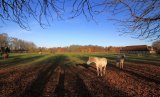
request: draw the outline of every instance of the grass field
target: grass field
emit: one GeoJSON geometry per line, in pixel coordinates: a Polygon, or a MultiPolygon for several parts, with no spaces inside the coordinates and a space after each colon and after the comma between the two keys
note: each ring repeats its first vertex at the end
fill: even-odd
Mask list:
{"type": "Polygon", "coordinates": [[[67,53],[63,54],[11,54],[8,60],[4,60],[0,57],[0,97],[111,97],[124,96],[154,97],[160,97],[160,56],[152,55],[141,56],[133,55],[127,55],[126,58],[124,68],[123,70],[115,67],[115,59],[118,54],[96,53],[87,54],[81,53],[67,53]],[[88,65],[86,63],[89,56],[105,57],[108,59],[108,63],[106,71],[106,75],[102,77],[97,77],[95,66],[94,64],[88,65]]]}

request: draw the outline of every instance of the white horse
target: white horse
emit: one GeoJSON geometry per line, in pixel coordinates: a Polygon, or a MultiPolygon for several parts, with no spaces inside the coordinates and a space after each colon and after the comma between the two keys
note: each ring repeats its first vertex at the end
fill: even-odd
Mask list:
{"type": "Polygon", "coordinates": [[[97,76],[100,76],[98,75],[102,76],[103,73],[105,76],[106,67],[107,63],[107,59],[105,58],[91,57],[89,57],[89,61],[88,59],[87,64],[95,63],[96,65],[97,72],[97,76]]]}

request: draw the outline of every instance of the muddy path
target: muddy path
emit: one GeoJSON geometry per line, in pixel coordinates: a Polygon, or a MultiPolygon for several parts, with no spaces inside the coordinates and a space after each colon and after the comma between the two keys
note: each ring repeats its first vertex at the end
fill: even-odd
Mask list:
{"type": "Polygon", "coordinates": [[[30,66],[26,66],[25,68],[23,67],[24,68],[17,67],[11,68],[9,67],[1,70],[1,74],[2,76],[0,78],[1,91],[0,92],[2,97],[18,97],[21,93],[27,86],[28,85],[34,80],[35,80],[38,75],[38,73],[39,73],[44,70],[48,67],[50,62],[52,58],[53,57],[49,57],[48,60],[41,61],[30,66]]]}
{"type": "MultiPolygon", "coordinates": [[[[137,77],[141,79],[145,79],[146,81],[153,82],[160,85],[160,66],[158,66],[151,64],[146,64],[138,63],[140,64],[135,63],[125,62],[124,67],[123,69],[120,69],[121,71],[128,73],[137,77]]],[[[116,61],[110,60],[111,62],[109,64],[110,67],[113,67],[119,69],[118,67],[115,66],[116,63],[114,62],[116,61]]]]}
{"type": "Polygon", "coordinates": [[[104,77],[106,76],[101,77],[97,77],[97,75],[95,67],[90,66],[88,67],[84,65],[86,64],[83,64],[78,66],[79,72],[79,74],[78,72],[80,78],[82,79],[86,86],[88,90],[91,95],[91,97],[115,97],[119,96],[120,97],[124,97],[128,96],[127,93],[124,92],[120,90],[115,88],[116,87],[111,87],[109,83],[108,84],[108,80],[104,77]]]}
{"type": "MultiPolygon", "coordinates": [[[[129,72],[128,71],[119,69],[115,67],[110,64],[107,68],[105,77],[99,78],[92,76],[94,78],[90,78],[93,80],[89,80],[96,83],[99,83],[93,86],[93,88],[94,88],[92,93],[95,93],[94,91],[96,87],[96,86],[101,85],[101,87],[107,85],[105,86],[109,88],[108,89],[104,88],[105,87],[101,88],[101,93],[97,93],[102,95],[101,96],[101,97],[105,97],[120,96],[129,96],[134,97],[132,96],[149,97],[154,97],[152,96],[159,97],[160,95],[160,85],[155,82],[156,81],[151,81],[147,79],[143,78],[145,77],[138,76],[129,72]],[[101,81],[97,82],[98,79],[101,81]],[[106,91],[107,92],[102,92],[102,91],[106,91]],[[102,83],[104,84],[99,84],[102,83]],[[97,80],[95,80],[96,78],[97,80]]],[[[88,72],[90,76],[91,72],[94,75],[96,75],[95,68],[95,66],[90,66],[86,71],[85,75],[87,75],[88,72]]],[[[84,66],[86,68],[85,64],[81,64],[81,66],[84,66]]],[[[88,76],[87,78],[84,78],[84,80],[87,80],[88,76]]],[[[98,90],[100,88],[97,88],[96,91],[98,90]]],[[[84,73],[84,70],[83,71],[84,73]]],[[[147,73],[146,74],[147,76],[147,73]]]]}
{"type": "Polygon", "coordinates": [[[130,96],[134,96],[147,97],[154,97],[152,96],[159,97],[160,95],[160,85],[156,83],[155,82],[155,81],[148,80],[148,78],[139,76],[139,74],[137,74],[131,73],[127,71],[127,73],[125,70],[121,70],[113,67],[108,67],[107,71],[106,78],[111,86],[112,87],[116,87],[114,88],[120,89],[125,92],[130,96]]]}
{"type": "MultiPolygon", "coordinates": [[[[115,67],[113,62],[109,63],[106,70],[106,74],[102,77],[98,77],[96,72],[95,65],[88,65],[84,63],[80,64],[72,58],[64,55],[57,55],[49,58],[45,61],[38,63],[34,64],[31,67],[15,69],[13,74],[6,76],[0,76],[0,97],[138,97],[136,96],[143,97],[159,97],[160,95],[159,72],[158,68],[151,65],[126,63],[128,64],[123,70],[115,67]]],[[[2,74],[10,72],[10,67],[6,67],[2,74]]],[[[77,58],[76,60],[82,60],[77,58]]]]}

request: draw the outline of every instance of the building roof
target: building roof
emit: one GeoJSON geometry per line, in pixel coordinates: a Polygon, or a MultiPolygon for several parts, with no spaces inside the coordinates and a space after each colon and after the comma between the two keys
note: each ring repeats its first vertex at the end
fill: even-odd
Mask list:
{"type": "Polygon", "coordinates": [[[143,45],[136,45],[132,46],[127,46],[122,48],[121,51],[150,51],[152,47],[151,46],[143,45]]]}

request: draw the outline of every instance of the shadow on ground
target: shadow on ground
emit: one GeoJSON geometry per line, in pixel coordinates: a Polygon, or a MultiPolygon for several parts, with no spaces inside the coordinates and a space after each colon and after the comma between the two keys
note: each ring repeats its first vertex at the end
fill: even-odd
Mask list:
{"type": "Polygon", "coordinates": [[[1,61],[0,68],[4,68],[17,65],[20,64],[27,63],[38,59],[44,57],[43,55],[38,55],[40,56],[32,56],[24,58],[20,57],[22,56],[16,57],[10,60],[6,59],[6,61],[2,62],[1,61]]]}
{"type": "MultiPolygon", "coordinates": [[[[34,80],[31,85],[27,87],[23,93],[22,92],[21,97],[43,97],[43,91],[45,87],[45,86],[49,80],[49,79],[58,65],[66,59],[66,56],[60,55],[56,56],[55,55],[52,59],[48,59],[50,60],[48,64],[46,64],[46,67],[42,68],[44,69],[40,71],[37,77],[38,78],[34,80]],[[50,66],[47,66],[48,65],[50,66]]],[[[63,89],[63,88],[64,84],[63,86],[64,80],[64,75],[61,75],[60,77],[58,89],[64,90],[63,89]]],[[[64,96],[63,95],[63,92],[61,91],[62,94],[59,94],[57,91],[58,95],[61,95],[63,96],[59,96],[60,97],[64,96]]]]}
{"type": "Polygon", "coordinates": [[[144,80],[151,82],[153,82],[157,84],[160,84],[160,80],[155,77],[157,76],[151,76],[142,72],[138,70],[133,69],[135,68],[131,69],[128,69],[131,67],[127,66],[126,66],[122,69],[119,68],[112,64],[109,64],[110,67],[113,67],[119,70],[132,75],[144,80]],[[133,72],[133,70],[134,70],[134,71],[133,72]]]}

